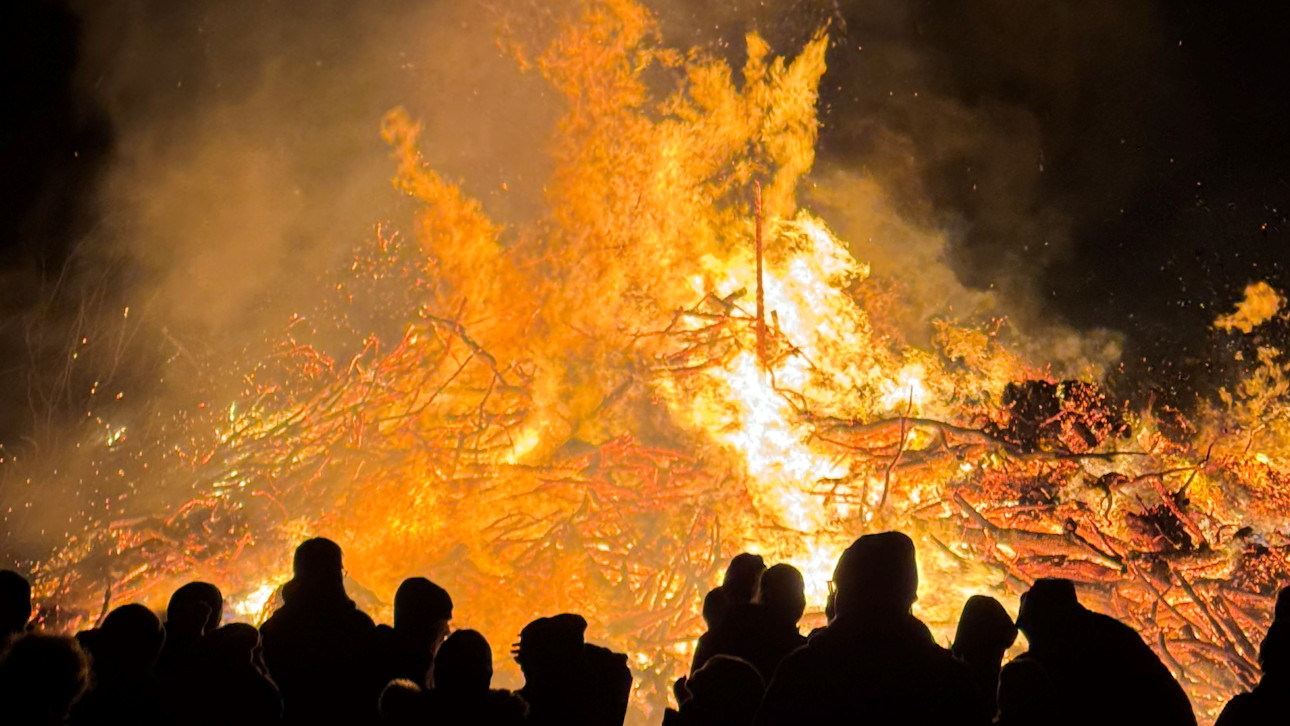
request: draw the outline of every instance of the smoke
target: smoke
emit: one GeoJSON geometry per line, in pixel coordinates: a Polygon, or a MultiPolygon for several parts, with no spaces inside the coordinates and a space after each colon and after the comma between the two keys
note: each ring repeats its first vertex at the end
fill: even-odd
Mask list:
{"type": "MultiPolygon", "coordinates": [[[[482,201],[488,216],[513,225],[540,214],[549,130],[560,108],[536,73],[523,74],[495,41],[499,24],[517,17],[538,26],[572,4],[466,2],[298,0],[175,3],[157,0],[98,3],[71,0],[81,38],[69,103],[104,120],[96,135],[103,171],[89,187],[65,173],[43,187],[79,189],[80,206],[95,223],[70,232],[93,286],[112,288],[99,298],[102,314],[115,319],[129,305],[171,356],[230,356],[258,332],[306,308],[337,264],[382,221],[397,229],[410,210],[387,183],[392,167],[376,130],[383,112],[400,104],[428,126],[423,138],[428,162],[482,201]]],[[[985,4],[946,0],[918,4],[864,0],[730,0],[714,3],[649,0],[669,46],[704,46],[740,67],[745,33],[759,31],[779,52],[793,54],[820,25],[829,24],[832,45],[821,95],[821,152],[806,202],[820,209],[881,281],[901,279],[901,330],[919,343],[932,316],[1008,317],[1024,342],[1057,355],[1056,369],[1073,373],[1114,360],[1123,332],[1103,330],[1104,313],[1123,281],[1106,269],[1088,269],[1088,250],[1106,248],[1118,218],[1147,182],[1154,137],[1169,129],[1179,145],[1191,141],[1162,118],[1183,100],[1169,34],[1177,23],[1156,0],[1069,3],[992,0],[985,4]]],[[[182,391],[185,383],[172,372],[167,386],[182,391]]],[[[61,334],[47,348],[67,345],[61,334]]]]}
{"type": "MultiPolygon", "coordinates": [[[[233,362],[296,313],[306,313],[359,243],[371,239],[378,224],[405,229],[411,206],[390,186],[394,168],[378,132],[381,116],[401,104],[426,125],[423,148],[429,163],[484,203],[488,215],[509,223],[537,215],[546,171],[545,149],[557,108],[537,74],[523,74],[495,40],[503,14],[486,2],[204,1],[131,0],[108,4],[72,0],[67,8],[46,2],[45,12],[14,23],[35,37],[27,50],[58,69],[36,78],[47,124],[90,126],[59,138],[65,145],[38,159],[19,186],[42,189],[43,206],[17,198],[26,220],[14,249],[35,248],[46,257],[8,273],[4,333],[10,381],[0,439],[57,439],[62,424],[83,414],[107,368],[120,369],[113,384],[130,400],[146,397],[163,409],[167,395],[192,404],[191,372],[211,361],[233,362]]],[[[39,141],[39,123],[22,133],[39,141]]],[[[27,63],[15,53],[13,68],[27,63]]]]}
{"type": "Polygon", "coordinates": [[[1036,352],[1060,374],[1097,375],[1119,358],[1124,336],[1082,313],[1079,294],[1104,295],[1092,273],[1084,290],[1049,283],[1052,273],[1068,263],[1090,220],[1114,215],[1143,180],[1142,158],[1132,152],[1160,125],[1153,108],[1172,91],[1157,80],[1176,70],[1162,49],[1165,24],[1153,0],[1080,4],[994,0],[985,4],[945,1],[926,3],[814,0],[738,0],[700,5],[656,0],[665,35],[674,42],[703,44],[741,63],[743,34],[755,30],[768,38],[779,52],[792,53],[819,26],[829,24],[832,44],[821,92],[821,146],[808,203],[822,210],[860,259],[872,264],[878,284],[898,282],[902,333],[923,343],[930,318],[949,314],[964,320],[1006,316],[1017,335],[1016,345],[1036,352]]]}
{"type": "Polygon", "coordinates": [[[295,307],[320,274],[349,256],[353,246],[372,234],[374,224],[407,214],[388,182],[393,172],[378,132],[380,117],[400,103],[426,123],[427,159],[450,178],[457,178],[499,218],[512,219],[533,212],[543,170],[541,152],[553,110],[535,79],[521,75],[493,42],[497,20],[476,3],[379,2],[200,2],[179,4],[153,0],[137,0],[124,4],[85,3],[80,9],[87,35],[85,70],[120,134],[103,206],[111,227],[110,240],[146,269],[146,282],[176,329],[197,338],[255,329],[295,307]]]}

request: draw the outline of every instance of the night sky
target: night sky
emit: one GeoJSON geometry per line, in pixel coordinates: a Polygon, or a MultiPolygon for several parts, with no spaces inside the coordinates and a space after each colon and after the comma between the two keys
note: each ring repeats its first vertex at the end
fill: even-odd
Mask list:
{"type": "MultiPolygon", "coordinates": [[[[843,168],[872,175],[896,191],[902,214],[948,231],[953,266],[963,284],[1027,299],[1034,313],[1083,329],[1109,328],[1125,337],[1124,359],[1111,382],[1127,396],[1160,395],[1185,405],[1211,393],[1231,375],[1231,349],[1286,337],[1282,320],[1239,342],[1209,327],[1216,316],[1232,309],[1246,284],[1261,280],[1288,292],[1290,182],[1290,66],[1286,36],[1290,14],[1283,3],[1182,0],[942,0],[886,2],[782,0],[760,3],[739,0],[723,10],[678,11],[678,2],[658,2],[667,39],[718,45],[756,26],[779,48],[798,43],[822,20],[835,40],[821,92],[820,169],[843,168]]],[[[77,3],[18,0],[0,5],[0,414],[0,442],[13,442],[30,432],[35,408],[81,406],[77,400],[31,403],[30,371],[48,367],[65,349],[65,336],[32,333],[40,325],[63,326],[87,289],[67,283],[68,260],[94,258],[87,246],[102,222],[101,195],[132,117],[109,112],[94,85],[102,70],[87,66],[86,39],[97,35],[104,11],[87,21],[77,3]]],[[[131,304],[129,261],[98,281],[92,294],[131,304]]],[[[190,21],[170,3],[130,3],[164,33],[190,21]]],[[[240,2],[238,7],[325,15],[339,3],[240,2]]],[[[93,63],[113,63],[111,55],[96,54],[93,63]]]]}

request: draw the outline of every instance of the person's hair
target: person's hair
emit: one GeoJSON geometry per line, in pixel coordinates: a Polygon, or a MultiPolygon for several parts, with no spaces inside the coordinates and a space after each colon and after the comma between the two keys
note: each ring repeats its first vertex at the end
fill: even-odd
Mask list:
{"type": "Polygon", "coordinates": [[[709,591],[705,597],[702,606],[702,616],[708,628],[712,629],[718,627],[724,618],[729,605],[723,588],[717,587],[709,591]]]}
{"type": "MultiPolygon", "coordinates": [[[[0,701],[10,716],[18,716],[13,710],[24,710],[23,703],[44,713],[51,707],[64,715],[89,684],[89,660],[76,640],[69,637],[32,633],[28,633],[15,639],[0,661],[0,701]]],[[[15,722],[22,722],[22,717],[16,717],[15,722]]]]}
{"type": "Polygon", "coordinates": [[[1017,623],[1018,628],[1032,641],[1037,634],[1041,637],[1058,623],[1078,611],[1080,607],[1073,582],[1067,579],[1055,578],[1041,578],[1021,597],[1017,623]]]}
{"type": "Polygon", "coordinates": [[[762,604],[772,616],[796,623],[804,612],[806,603],[804,578],[799,570],[791,565],[784,563],[779,563],[771,567],[762,575],[760,583],[760,599],[762,604]]]}
{"type": "Polygon", "coordinates": [[[762,556],[744,552],[735,556],[730,563],[726,570],[722,585],[728,602],[732,603],[751,601],[757,591],[759,580],[766,568],[762,556]]]}
{"type": "Polygon", "coordinates": [[[694,711],[707,724],[713,719],[719,719],[716,723],[752,723],[765,692],[765,682],[755,667],[745,660],[727,655],[715,655],[687,679],[686,687],[691,697],[683,706],[683,710],[694,711]]]}
{"type": "Polygon", "coordinates": [[[307,540],[297,547],[293,560],[293,571],[295,578],[303,581],[316,580],[340,580],[343,575],[342,552],[340,546],[330,539],[320,537],[307,540]]]}
{"type": "Polygon", "coordinates": [[[445,589],[425,577],[413,577],[404,580],[397,589],[394,599],[394,624],[397,629],[402,623],[444,621],[452,619],[453,605],[451,597],[445,589]]]}
{"type": "Polygon", "coordinates": [[[177,627],[192,631],[209,632],[219,627],[223,609],[223,597],[218,587],[207,582],[195,581],[186,584],[177,589],[170,598],[166,613],[166,623],[168,630],[177,627]]]}
{"type": "Polygon", "coordinates": [[[254,662],[254,653],[261,643],[259,631],[253,626],[246,623],[230,623],[205,634],[204,647],[210,658],[222,664],[235,665],[246,665],[254,662]]]}
{"type": "Polygon", "coordinates": [[[434,684],[436,689],[443,689],[447,691],[480,691],[489,689],[493,673],[491,648],[484,636],[475,630],[463,629],[452,633],[439,648],[433,664],[434,684]]]}
{"type": "Polygon", "coordinates": [[[1032,716],[1048,701],[1050,681],[1047,671],[1036,659],[1023,655],[1002,666],[999,676],[997,695],[999,715],[1017,718],[1032,716]]]}
{"type": "Polygon", "coordinates": [[[95,661],[95,673],[118,671],[122,673],[135,672],[148,669],[153,665],[164,642],[165,635],[160,620],[151,610],[140,604],[127,604],[112,610],[106,617],[93,639],[93,654],[95,661]]]}
{"type": "Polygon", "coordinates": [[[400,678],[390,681],[382,690],[379,696],[378,703],[379,711],[382,721],[388,723],[412,723],[418,721],[417,712],[423,693],[422,688],[412,681],[400,678]]]}

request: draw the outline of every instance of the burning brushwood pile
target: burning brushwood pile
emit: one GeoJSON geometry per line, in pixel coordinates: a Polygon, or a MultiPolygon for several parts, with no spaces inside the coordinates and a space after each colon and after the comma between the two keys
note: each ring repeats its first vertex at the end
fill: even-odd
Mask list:
{"type": "Polygon", "coordinates": [[[1225,404],[1187,423],[1174,411],[1130,410],[1092,380],[1066,380],[1008,350],[1005,321],[937,321],[928,347],[913,347],[880,334],[860,296],[869,272],[821,220],[796,204],[796,185],[813,163],[816,94],[828,40],[822,34],[788,62],[752,35],[738,84],[724,62],[660,48],[650,14],[627,0],[592,2],[536,57],[516,43],[511,51],[569,100],[555,137],[547,216],[529,228],[505,229],[420,160],[417,123],[397,109],[381,129],[399,165],[395,185],[424,206],[411,234],[377,234],[335,286],[336,296],[290,321],[275,354],[240,370],[243,392],[124,438],[111,425],[93,446],[94,475],[121,493],[33,569],[46,622],[68,629],[92,624],[109,606],[132,600],[159,603],[176,584],[197,577],[222,584],[240,617],[258,618],[288,575],[290,549],[305,535],[324,534],[342,543],[361,606],[383,615],[401,578],[428,573],[452,590],[459,622],[507,644],[531,618],[563,611],[584,612],[598,637],[632,654],[641,709],[658,714],[702,627],[699,604],[731,556],[747,549],[801,568],[817,614],[838,552],[861,533],[898,527],[919,541],[924,591],[915,609],[930,623],[949,633],[967,596],[989,592],[1010,605],[1039,576],[1074,579],[1086,604],[1135,626],[1208,714],[1259,677],[1256,651],[1278,587],[1290,580],[1284,524],[1290,490],[1283,362],[1271,349],[1225,404]],[[643,80],[646,70],[662,70],[677,86],[660,100],[643,80]]]}

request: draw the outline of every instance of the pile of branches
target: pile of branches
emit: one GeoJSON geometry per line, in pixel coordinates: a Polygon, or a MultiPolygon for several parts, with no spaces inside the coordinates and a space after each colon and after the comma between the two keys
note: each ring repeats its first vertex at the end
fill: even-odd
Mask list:
{"type": "MultiPolygon", "coordinates": [[[[1290,543],[1275,533],[1262,537],[1215,501],[1194,502],[1187,493],[1200,476],[1237,489],[1242,457],[1216,458],[1181,450],[1164,455],[1105,446],[1128,428],[1121,413],[1106,409],[1101,395],[1072,409],[1058,401],[1001,408],[991,420],[963,423],[904,417],[869,422],[818,420],[816,430],[823,439],[857,457],[852,470],[881,469],[892,492],[877,520],[918,531],[928,543],[960,562],[964,575],[984,565],[994,571],[999,593],[1018,596],[1040,577],[1059,577],[1074,580],[1087,607],[1118,617],[1138,630],[1186,687],[1201,713],[1215,713],[1232,694],[1252,687],[1259,678],[1257,647],[1270,621],[1278,587],[1290,581],[1290,543]],[[913,452],[902,448],[914,428],[928,432],[930,443],[913,452]],[[1044,420],[1025,419],[1039,409],[1044,420]],[[917,489],[917,505],[907,497],[917,489]]],[[[1088,383],[1031,381],[1019,384],[1031,397],[1090,387],[1088,383]]],[[[871,504],[853,487],[843,487],[859,507],[871,504]]],[[[821,496],[839,496],[836,484],[821,496]]]]}
{"type": "MultiPolygon", "coordinates": [[[[641,698],[657,707],[666,702],[671,680],[688,666],[690,641],[703,629],[698,606],[729,557],[776,525],[749,498],[747,477],[733,457],[695,436],[624,433],[595,444],[570,439],[533,461],[510,458],[534,414],[534,364],[499,361],[476,342],[464,322],[422,308],[390,347],[370,335],[345,359],[326,354],[308,320],[299,319],[274,356],[254,366],[236,406],[193,415],[178,440],[159,441],[151,450],[146,484],[173,496],[165,507],[149,504],[84,534],[35,568],[45,616],[53,626],[89,626],[111,606],[135,599],[157,603],[181,581],[203,576],[234,593],[260,585],[265,572],[284,572],[293,546],[305,532],[347,532],[347,555],[357,578],[377,589],[367,607],[383,608],[399,578],[422,571],[450,583],[466,605],[461,616],[503,642],[533,617],[563,610],[582,610],[611,644],[632,652],[641,698]]],[[[1223,518],[1231,513],[1189,494],[1199,479],[1239,488],[1245,458],[1196,452],[1181,443],[1146,452],[1132,449],[1130,417],[1092,383],[1031,380],[1010,384],[994,406],[952,421],[906,414],[865,421],[815,414],[791,390],[782,393],[811,433],[808,443],[848,463],[849,476],[801,485],[837,516],[827,525],[840,543],[877,528],[904,528],[952,564],[935,577],[972,577],[1000,596],[1017,596],[1042,576],[1075,580],[1085,603],[1137,627],[1186,686],[1203,712],[1258,680],[1257,651],[1278,585],[1290,579],[1286,542],[1223,518]]],[[[751,350],[756,321],[735,299],[710,297],[649,338],[653,369],[608,397],[600,414],[632,420],[621,407],[647,405],[651,375],[681,378],[727,364],[738,351],[751,350]]],[[[773,324],[766,368],[797,350],[773,324]]],[[[781,532],[788,539],[820,533],[781,532]]]]}

